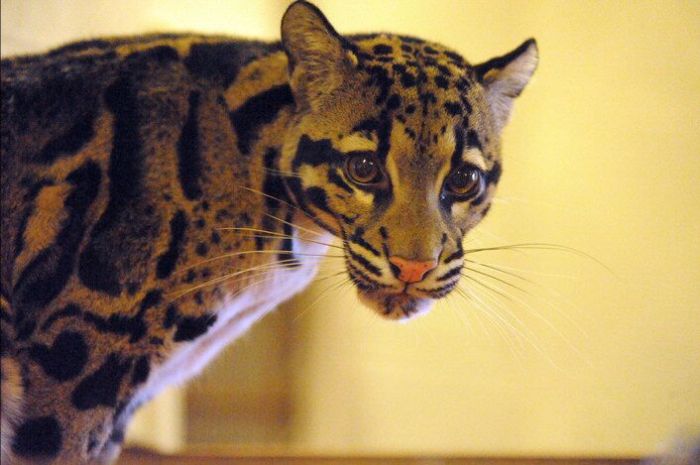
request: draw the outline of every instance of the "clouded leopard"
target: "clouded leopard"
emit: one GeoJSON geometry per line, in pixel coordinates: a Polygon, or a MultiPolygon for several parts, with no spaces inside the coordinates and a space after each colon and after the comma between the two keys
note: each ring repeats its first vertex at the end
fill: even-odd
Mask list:
{"type": "Polygon", "coordinates": [[[78,42],[42,54],[2,60],[2,241],[0,277],[2,296],[2,463],[109,463],[118,455],[125,427],[135,409],[166,386],[192,377],[223,348],[274,307],[312,282],[320,258],[330,246],[344,255],[347,273],[363,303],[383,317],[400,321],[421,313],[456,287],[463,263],[462,239],[486,214],[501,172],[500,137],[514,98],[520,94],[537,66],[537,47],[532,39],[505,55],[474,66],[446,47],[412,37],[388,34],[340,36],[316,7],[302,0],[291,5],[281,21],[281,43],[268,43],[213,36],[162,34],[78,42]],[[336,236],[340,245],[327,245],[336,236]]]}

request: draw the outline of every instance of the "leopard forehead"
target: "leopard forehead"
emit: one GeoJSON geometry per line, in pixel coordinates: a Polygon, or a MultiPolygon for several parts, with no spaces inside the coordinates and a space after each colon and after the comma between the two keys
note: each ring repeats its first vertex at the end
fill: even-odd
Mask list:
{"type": "MultiPolygon", "coordinates": [[[[389,126],[388,132],[397,143],[392,145],[405,158],[422,158],[433,159],[441,164],[452,157],[455,146],[455,134],[460,133],[465,140],[464,150],[470,149],[472,162],[481,167],[491,166],[498,158],[497,137],[489,121],[489,108],[471,65],[457,53],[441,45],[410,37],[388,34],[350,36],[352,52],[357,58],[357,74],[352,76],[352,85],[343,93],[341,105],[349,105],[346,118],[350,132],[363,132],[366,137],[354,139],[366,146],[365,139],[377,140],[376,133],[389,126]],[[478,151],[478,156],[474,156],[474,150],[478,151]]],[[[343,145],[347,148],[351,144],[347,140],[343,145]]]]}

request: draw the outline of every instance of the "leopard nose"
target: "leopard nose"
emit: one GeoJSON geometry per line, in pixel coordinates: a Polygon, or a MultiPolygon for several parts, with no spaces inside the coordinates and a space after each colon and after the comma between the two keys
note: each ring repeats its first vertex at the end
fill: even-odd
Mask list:
{"type": "Polygon", "coordinates": [[[415,283],[420,281],[424,278],[425,274],[437,266],[437,260],[425,261],[418,261],[408,260],[397,256],[389,257],[389,262],[395,266],[398,270],[398,272],[394,271],[398,279],[407,283],[415,283]]]}

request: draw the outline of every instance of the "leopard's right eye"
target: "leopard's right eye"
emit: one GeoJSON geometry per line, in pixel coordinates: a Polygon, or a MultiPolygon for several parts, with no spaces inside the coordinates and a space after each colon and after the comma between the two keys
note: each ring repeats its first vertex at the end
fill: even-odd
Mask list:
{"type": "Polygon", "coordinates": [[[445,182],[445,190],[450,194],[462,200],[467,200],[476,197],[482,193],[485,187],[485,182],[483,173],[479,168],[469,165],[463,165],[448,176],[445,182]]]}
{"type": "Polygon", "coordinates": [[[379,162],[374,155],[368,152],[362,152],[349,156],[345,166],[345,171],[348,178],[357,183],[364,185],[380,183],[383,179],[383,174],[379,162]]]}

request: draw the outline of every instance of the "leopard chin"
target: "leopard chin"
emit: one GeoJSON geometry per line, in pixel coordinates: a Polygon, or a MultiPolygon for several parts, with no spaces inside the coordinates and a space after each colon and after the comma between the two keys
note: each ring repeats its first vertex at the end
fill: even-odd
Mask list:
{"type": "Polygon", "coordinates": [[[430,298],[413,296],[407,293],[403,292],[371,291],[364,291],[358,288],[357,292],[360,302],[384,318],[391,320],[402,321],[407,321],[417,316],[426,314],[431,310],[436,300],[430,298]]]}

